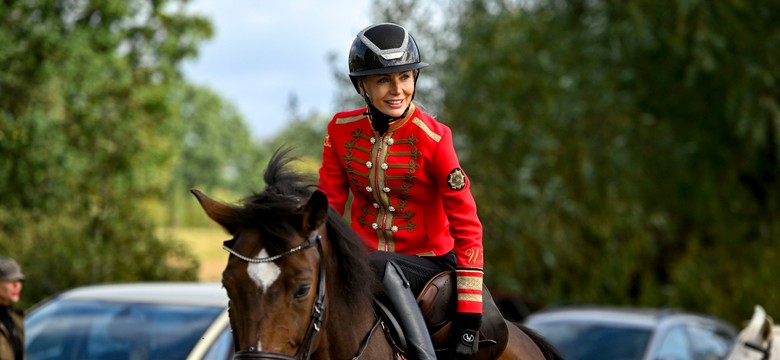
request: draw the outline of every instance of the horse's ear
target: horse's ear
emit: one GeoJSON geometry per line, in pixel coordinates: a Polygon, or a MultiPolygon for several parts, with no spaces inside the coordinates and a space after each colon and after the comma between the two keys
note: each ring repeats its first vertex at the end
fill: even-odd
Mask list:
{"type": "Polygon", "coordinates": [[[316,189],[312,194],[305,206],[303,230],[307,232],[313,231],[320,227],[326,220],[328,212],[328,201],[326,195],[322,192],[316,189]]]}
{"type": "Polygon", "coordinates": [[[228,205],[212,199],[196,189],[191,189],[192,194],[194,194],[207,216],[224,228],[229,234],[234,234],[235,230],[235,226],[233,224],[233,209],[228,205]]]}

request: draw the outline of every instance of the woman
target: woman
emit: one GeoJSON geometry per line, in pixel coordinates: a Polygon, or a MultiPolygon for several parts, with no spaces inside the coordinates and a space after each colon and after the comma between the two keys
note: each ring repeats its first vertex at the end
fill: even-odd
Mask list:
{"type": "Polygon", "coordinates": [[[13,308],[13,304],[19,301],[22,285],[24,277],[18,264],[13,259],[5,257],[0,257],[0,359],[7,360],[19,360],[24,359],[24,339],[23,312],[13,308]]]}
{"type": "Polygon", "coordinates": [[[429,336],[415,299],[427,281],[443,270],[457,270],[457,312],[453,322],[455,329],[452,349],[456,358],[466,358],[477,351],[477,333],[481,323],[483,263],[482,230],[468,180],[458,161],[450,129],[422,111],[412,102],[420,70],[428,65],[420,60],[420,53],[414,40],[407,30],[397,24],[383,23],[367,27],[359,33],[353,43],[349,55],[349,75],[356,90],[366,103],[365,108],[337,113],[329,123],[324,145],[318,188],[325,193],[334,209],[343,215],[350,192],[352,196],[350,211],[353,228],[360,234],[371,251],[372,262],[383,281],[388,298],[398,314],[402,315],[403,328],[410,346],[408,358],[436,359],[429,336]]]}

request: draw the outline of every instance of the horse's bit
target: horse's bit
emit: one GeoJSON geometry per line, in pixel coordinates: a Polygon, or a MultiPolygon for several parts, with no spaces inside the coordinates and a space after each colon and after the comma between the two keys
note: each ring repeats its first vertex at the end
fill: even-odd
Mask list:
{"type": "MultiPolygon", "coordinates": [[[[319,277],[317,287],[317,296],[312,308],[310,324],[302,343],[306,345],[300,347],[295,357],[274,352],[258,351],[251,347],[246,351],[239,351],[237,341],[235,342],[236,352],[233,359],[267,359],[282,360],[301,359],[308,360],[310,356],[314,341],[319,331],[324,316],[324,312],[326,304],[325,291],[325,272],[324,263],[321,259],[319,269],[319,277]]],[[[272,262],[282,257],[316,246],[322,259],[322,248],[321,244],[322,236],[315,229],[305,242],[289,250],[274,256],[262,258],[250,258],[235,252],[232,248],[235,239],[224,242],[223,249],[242,260],[252,263],[265,263],[272,262]]]]}

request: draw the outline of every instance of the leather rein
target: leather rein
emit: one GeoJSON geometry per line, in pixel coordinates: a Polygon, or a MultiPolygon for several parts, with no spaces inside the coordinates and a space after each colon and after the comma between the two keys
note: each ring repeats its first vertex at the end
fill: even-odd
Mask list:
{"type": "MultiPolygon", "coordinates": [[[[324,261],[322,261],[322,236],[315,229],[303,243],[277,255],[261,258],[250,258],[236,252],[232,248],[235,239],[223,242],[223,249],[242,260],[251,263],[269,263],[291,254],[316,246],[320,255],[319,276],[317,287],[317,295],[311,310],[311,320],[305,336],[302,342],[303,346],[299,348],[295,356],[273,352],[259,351],[251,347],[244,351],[240,350],[235,336],[236,332],[234,328],[234,340],[235,350],[234,359],[260,359],[283,360],[308,360],[311,355],[316,338],[319,333],[325,315],[326,301],[325,290],[326,286],[324,261]]],[[[365,339],[357,355],[352,359],[359,359],[367,347],[369,340],[374,333],[380,322],[378,319],[365,339]]]]}

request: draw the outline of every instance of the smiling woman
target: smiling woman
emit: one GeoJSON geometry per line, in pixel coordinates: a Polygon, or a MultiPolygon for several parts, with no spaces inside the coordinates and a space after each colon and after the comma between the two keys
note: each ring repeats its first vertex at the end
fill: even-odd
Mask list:
{"type": "Polygon", "coordinates": [[[411,103],[415,89],[415,82],[416,72],[412,71],[405,71],[396,73],[366,76],[362,82],[365,90],[365,97],[372,99],[371,103],[375,106],[377,110],[393,118],[398,118],[403,115],[411,103]]]}
{"type": "Polygon", "coordinates": [[[349,49],[349,76],[356,91],[365,103],[365,107],[336,113],[329,123],[324,141],[318,188],[326,194],[332,207],[343,215],[351,194],[350,214],[352,227],[364,240],[374,269],[380,276],[394,311],[402,315],[399,320],[410,343],[411,358],[436,359],[436,353],[415,300],[427,282],[441,272],[455,271],[457,280],[457,301],[447,358],[469,358],[479,350],[478,331],[481,325],[483,308],[482,298],[483,262],[482,228],[470,187],[470,180],[465,174],[455,150],[451,128],[413,104],[418,76],[429,64],[424,62],[414,37],[401,24],[379,23],[365,28],[358,33],[349,49]]]}

